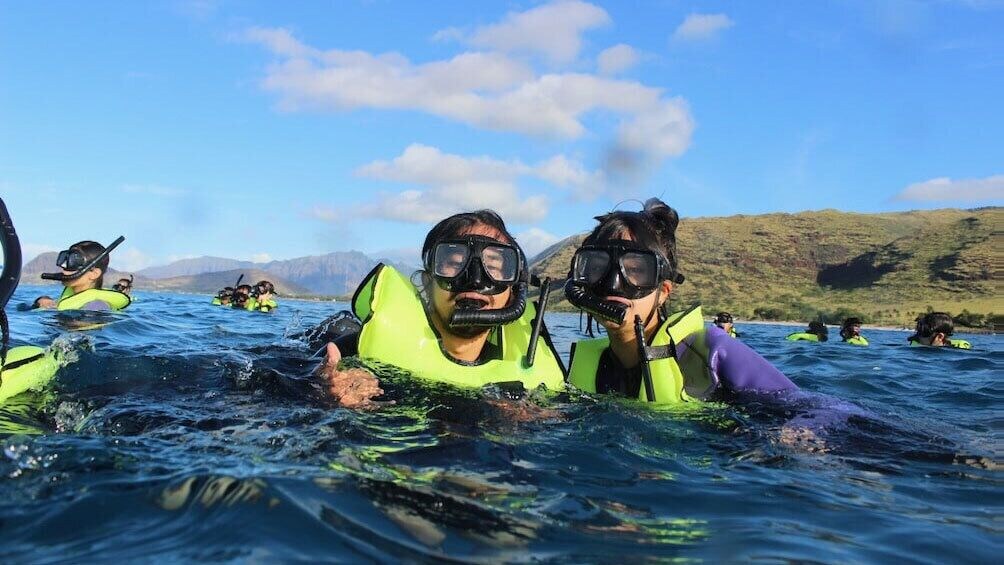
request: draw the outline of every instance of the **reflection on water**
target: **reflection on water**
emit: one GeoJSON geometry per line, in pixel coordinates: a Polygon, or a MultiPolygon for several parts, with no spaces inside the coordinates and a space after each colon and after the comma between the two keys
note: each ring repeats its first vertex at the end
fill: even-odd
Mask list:
{"type": "MultiPolygon", "coordinates": [[[[46,312],[10,312],[15,342],[46,345],[60,335],[59,346],[73,359],[48,390],[20,396],[0,407],[3,458],[0,462],[0,557],[4,562],[65,560],[372,561],[422,560],[616,562],[650,559],[810,561],[991,561],[999,553],[1001,502],[1000,457],[1001,339],[973,335],[974,352],[906,348],[906,332],[870,331],[871,348],[784,342],[788,327],[739,324],[745,340],[783,370],[807,392],[791,398],[653,409],[627,400],[537,392],[516,400],[505,390],[466,392],[424,385],[388,367],[371,365],[396,405],[367,413],[335,408],[311,375],[313,350],[294,336],[336,311],[331,303],[286,302],[271,316],[210,307],[207,297],[142,293],[128,312],[95,318],[46,312]]],[[[577,337],[578,317],[558,314],[549,319],[559,351],[577,337]]],[[[13,302],[30,301],[41,290],[21,287],[13,302]]]]}

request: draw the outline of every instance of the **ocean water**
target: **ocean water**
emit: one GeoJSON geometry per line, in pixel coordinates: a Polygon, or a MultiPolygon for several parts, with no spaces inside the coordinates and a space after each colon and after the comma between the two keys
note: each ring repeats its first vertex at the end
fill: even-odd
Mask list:
{"type": "MultiPolygon", "coordinates": [[[[623,400],[574,394],[515,400],[498,390],[469,395],[424,386],[400,375],[384,373],[384,389],[396,405],[369,412],[336,408],[310,373],[318,360],[305,342],[294,337],[345,305],[333,303],[285,301],[270,315],[214,308],[206,296],[141,293],[126,313],[86,316],[17,311],[15,306],[53,288],[21,287],[8,307],[15,345],[56,343],[75,357],[45,392],[25,394],[0,408],[0,563],[194,561],[229,562],[522,562],[755,561],[936,563],[997,561],[1004,552],[1004,482],[1001,477],[1004,340],[1000,336],[966,335],[976,349],[968,352],[905,347],[907,332],[868,330],[871,347],[785,342],[792,327],[738,324],[743,340],[781,368],[805,393],[789,399],[755,399],[666,411],[623,400]]],[[[560,352],[579,337],[579,316],[555,313],[547,318],[560,352]]]]}

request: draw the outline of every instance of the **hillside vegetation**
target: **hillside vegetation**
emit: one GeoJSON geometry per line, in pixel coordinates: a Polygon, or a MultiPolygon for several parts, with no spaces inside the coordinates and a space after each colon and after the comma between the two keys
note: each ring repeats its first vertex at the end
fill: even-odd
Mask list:
{"type": "MultiPolygon", "coordinates": [[[[975,324],[986,323],[990,314],[1004,312],[999,276],[1002,264],[1004,207],[969,210],[956,209],[876,214],[857,214],[829,210],[805,213],[682,219],[677,235],[680,270],[688,280],[674,289],[673,306],[677,309],[701,302],[707,314],[724,309],[744,319],[807,320],[822,317],[828,321],[856,314],[871,323],[911,325],[917,314],[933,309],[959,314],[965,309],[975,324]]],[[[567,274],[571,257],[585,233],[563,240],[536,257],[531,267],[537,272],[562,280],[567,274]]],[[[552,297],[552,305],[567,307],[559,290],[552,297]]]]}

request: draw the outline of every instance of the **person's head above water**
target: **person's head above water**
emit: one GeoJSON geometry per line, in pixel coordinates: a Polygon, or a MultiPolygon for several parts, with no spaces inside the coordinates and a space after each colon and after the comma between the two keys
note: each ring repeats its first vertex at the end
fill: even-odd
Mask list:
{"type": "Polygon", "coordinates": [[[134,277],[135,276],[131,275],[127,278],[120,278],[113,286],[113,290],[126,294],[130,294],[133,286],[134,277]]]}
{"type": "Polygon", "coordinates": [[[949,339],[954,332],[954,321],[950,314],[943,312],[932,312],[918,318],[914,335],[908,338],[909,341],[917,342],[924,345],[937,346],[949,345],[949,339]]]}
{"type": "Polygon", "coordinates": [[[103,288],[103,277],[108,268],[110,259],[109,252],[115,247],[117,243],[107,249],[99,243],[92,241],[81,241],[60,252],[57,257],[56,265],[61,269],[61,273],[46,273],[43,278],[60,280],[64,286],[71,288],[76,293],[95,288],[99,289],[103,288]]]}
{"type": "Polygon", "coordinates": [[[275,293],[275,287],[273,283],[266,280],[262,280],[255,284],[253,292],[255,296],[268,299],[275,293]]]}
{"type": "Polygon", "coordinates": [[[724,311],[717,314],[714,322],[717,327],[727,330],[732,327],[734,322],[733,317],[729,312],[724,312],[724,311]]]}
{"type": "Polygon", "coordinates": [[[451,216],[441,221],[428,233],[422,248],[424,297],[431,320],[438,331],[469,338],[485,334],[493,327],[510,323],[520,317],[525,310],[527,273],[524,254],[507,229],[502,219],[493,211],[481,210],[451,216]]]}
{"type": "Polygon", "coordinates": [[[245,284],[240,284],[234,290],[231,299],[233,303],[242,305],[248,301],[252,294],[253,290],[252,286],[245,284]]]}
{"type": "Polygon", "coordinates": [[[845,341],[860,335],[860,331],[862,323],[862,319],[855,317],[849,317],[844,320],[841,327],[840,335],[845,341]]]}
{"type": "Polygon", "coordinates": [[[32,304],[31,309],[52,309],[57,307],[57,301],[49,296],[43,295],[35,299],[32,304]]]}
{"type": "Polygon", "coordinates": [[[820,321],[812,321],[808,323],[807,333],[816,335],[819,339],[819,341],[828,341],[828,329],[824,323],[820,321]]]}
{"type": "Polygon", "coordinates": [[[573,257],[568,281],[565,288],[566,296],[572,304],[597,318],[608,330],[615,327],[633,327],[634,316],[640,316],[647,329],[663,318],[665,304],[671,294],[673,284],[683,283],[684,277],[677,272],[676,230],[680,220],[677,211],[655,197],[646,201],[641,212],[616,211],[596,218],[600,223],[586,238],[573,257]]]}

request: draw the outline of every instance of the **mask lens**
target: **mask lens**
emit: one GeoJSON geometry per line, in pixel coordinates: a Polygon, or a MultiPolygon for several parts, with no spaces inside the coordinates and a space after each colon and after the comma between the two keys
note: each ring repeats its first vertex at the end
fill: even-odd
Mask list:
{"type": "Polygon", "coordinates": [[[649,253],[627,252],[622,255],[620,261],[621,268],[627,282],[636,287],[654,287],[657,283],[657,266],[655,257],[649,253]]]}
{"type": "Polygon", "coordinates": [[[80,252],[75,250],[65,250],[59,252],[56,264],[60,268],[72,271],[78,270],[86,264],[86,260],[80,252]]]}
{"type": "Polygon", "coordinates": [[[437,276],[449,279],[457,277],[464,269],[470,257],[470,249],[467,245],[458,243],[441,243],[436,246],[434,256],[433,266],[434,274],[437,276]]]}
{"type": "Polygon", "coordinates": [[[518,256],[516,251],[512,248],[499,246],[486,246],[481,253],[481,260],[486,273],[496,282],[510,283],[516,280],[518,265],[518,256]]]}
{"type": "Polygon", "coordinates": [[[573,272],[573,276],[575,280],[585,282],[589,284],[594,284],[603,278],[607,272],[610,264],[610,256],[606,251],[598,250],[580,250],[575,257],[573,272]]]}

